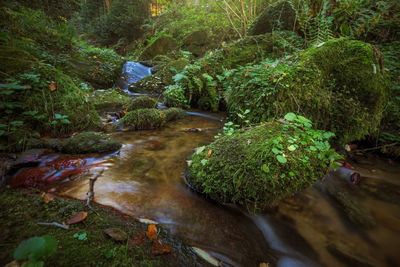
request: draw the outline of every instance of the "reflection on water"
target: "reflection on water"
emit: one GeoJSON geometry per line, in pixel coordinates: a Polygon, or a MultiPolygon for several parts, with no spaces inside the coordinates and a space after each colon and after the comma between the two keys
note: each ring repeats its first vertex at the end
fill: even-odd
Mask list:
{"type": "MultiPolygon", "coordinates": [[[[365,195],[358,199],[359,204],[369,208],[378,223],[377,227],[368,231],[355,228],[345,223],[337,207],[326,197],[314,188],[310,188],[304,192],[284,202],[275,210],[263,215],[250,215],[236,209],[211,203],[188,189],[183,182],[182,175],[185,168],[186,160],[195,147],[211,142],[221,127],[221,121],[194,116],[189,116],[183,120],[173,123],[162,129],[154,131],[128,132],[116,133],[114,137],[124,143],[120,153],[105,159],[108,166],[102,165],[106,169],[95,185],[95,200],[102,204],[109,205],[138,218],[147,218],[157,221],[183,239],[190,245],[202,248],[224,262],[226,266],[257,266],[262,262],[266,262],[273,266],[357,266],[332,254],[327,247],[333,244],[341,251],[347,251],[371,266],[392,266],[400,263],[397,251],[400,246],[400,209],[398,205],[390,204],[365,195]],[[188,131],[193,128],[200,129],[202,131],[188,131]]],[[[374,167],[367,162],[355,166],[368,179],[384,179],[388,182],[399,183],[400,167],[377,161],[373,159],[374,167]]],[[[88,188],[88,180],[86,176],[64,184],[59,189],[63,195],[84,199],[88,188]]]]}

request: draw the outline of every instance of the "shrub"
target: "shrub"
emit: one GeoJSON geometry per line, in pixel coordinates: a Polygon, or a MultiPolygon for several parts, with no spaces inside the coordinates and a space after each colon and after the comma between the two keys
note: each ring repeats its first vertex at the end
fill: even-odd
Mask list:
{"type": "Polygon", "coordinates": [[[188,65],[183,71],[174,76],[175,85],[180,85],[184,90],[185,96],[192,107],[200,107],[207,110],[217,111],[222,97],[222,82],[229,70],[238,66],[258,62],[267,57],[274,58],[289,54],[301,47],[301,39],[292,33],[286,32],[276,32],[269,34],[249,37],[230,44],[219,50],[209,52],[201,59],[192,64],[188,65]]]}
{"type": "Polygon", "coordinates": [[[382,70],[382,60],[373,46],[362,42],[345,39],[335,39],[325,43],[321,46],[308,49],[294,57],[276,62],[266,61],[262,64],[244,67],[231,73],[225,84],[229,115],[233,120],[239,121],[238,115],[245,110],[251,110],[245,117],[251,122],[256,123],[281,116],[287,112],[297,111],[306,116],[312,118],[318,128],[325,129],[336,133],[339,144],[364,138],[367,134],[373,134],[378,128],[381,120],[387,92],[385,76],[382,70]]]}
{"type": "Polygon", "coordinates": [[[186,98],[184,94],[184,90],[181,86],[177,85],[171,85],[167,87],[163,94],[165,100],[165,104],[170,107],[181,107],[183,108],[187,106],[187,102],[186,98]]]}
{"type": "Polygon", "coordinates": [[[285,121],[271,121],[252,128],[243,129],[232,134],[220,137],[210,145],[198,148],[193,155],[188,170],[188,182],[198,190],[216,201],[234,203],[253,209],[262,209],[267,205],[271,205],[284,198],[304,189],[326,174],[340,157],[330,146],[328,141],[334,134],[327,132],[313,129],[311,121],[301,116],[290,113],[285,116],[285,121]]]}
{"type": "Polygon", "coordinates": [[[125,127],[130,130],[150,130],[159,128],[163,126],[165,122],[166,117],[164,113],[158,110],[153,108],[154,109],[139,109],[129,112],[121,119],[120,123],[125,127]]]}
{"type": "Polygon", "coordinates": [[[131,101],[131,102],[128,108],[128,111],[131,111],[139,109],[151,109],[156,107],[157,105],[157,101],[154,99],[148,96],[140,96],[135,98],[131,101]]]}

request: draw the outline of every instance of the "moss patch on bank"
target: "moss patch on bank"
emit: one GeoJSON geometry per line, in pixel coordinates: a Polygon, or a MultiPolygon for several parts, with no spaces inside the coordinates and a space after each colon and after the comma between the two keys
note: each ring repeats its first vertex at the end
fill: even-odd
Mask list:
{"type": "Polygon", "coordinates": [[[97,205],[93,205],[94,209],[88,212],[88,218],[80,224],[72,225],[69,230],[46,226],[40,226],[36,222],[64,222],[75,213],[86,209],[82,201],[63,199],[57,199],[45,204],[39,194],[32,191],[16,191],[4,188],[0,193],[0,203],[2,207],[0,222],[2,226],[0,230],[0,242],[2,246],[0,253],[0,261],[2,265],[12,261],[12,253],[21,241],[34,236],[51,235],[58,241],[58,247],[56,253],[45,260],[45,266],[157,266],[197,266],[196,257],[192,251],[178,240],[171,238],[167,232],[161,229],[160,235],[163,242],[172,246],[174,253],[160,256],[153,256],[151,252],[151,242],[146,240],[140,245],[131,245],[127,242],[118,243],[107,237],[103,232],[106,228],[119,228],[127,233],[129,238],[143,234],[146,230],[146,225],[142,224],[127,216],[123,216],[111,209],[97,205]],[[78,232],[86,234],[87,240],[79,240],[73,236],[78,232]]]}
{"type": "Polygon", "coordinates": [[[119,122],[126,128],[130,130],[149,130],[156,129],[162,127],[165,123],[165,114],[157,109],[152,108],[150,109],[138,109],[127,113],[119,122]]]}

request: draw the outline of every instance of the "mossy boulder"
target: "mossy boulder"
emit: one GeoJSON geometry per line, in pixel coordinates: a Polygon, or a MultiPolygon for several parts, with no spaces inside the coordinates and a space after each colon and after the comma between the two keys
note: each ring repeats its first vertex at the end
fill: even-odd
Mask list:
{"type": "Polygon", "coordinates": [[[121,143],[113,140],[107,135],[102,133],[96,132],[83,132],[69,138],[63,142],[60,149],[62,153],[76,154],[97,153],[101,153],[112,152],[117,150],[121,148],[121,143]]]}
{"type": "Polygon", "coordinates": [[[138,109],[127,113],[119,122],[127,129],[132,130],[149,130],[156,129],[162,127],[165,123],[166,115],[161,111],[153,108],[151,109],[138,109]]]}
{"type": "Polygon", "coordinates": [[[156,70],[154,74],[145,78],[129,87],[129,91],[136,93],[144,93],[159,94],[163,92],[165,86],[170,85],[173,81],[173,76],[177,73],[181,72],[189,63],[189,60],[185,58],[171,59],[165,61],[165,57],[162,61],[156,62],[156,65],[152,68],[156,70]]]}
{"type": "Polygon", "coordinates": [[[98,111],[114,111],[123,109],[130,103],[131,99],[128,95],[124,93],[117,89],[110,89],[106,90],[98,90],[94,91],[92,95],[90,97],[90,101],[98,111]]]}
{"type": "Polygon", "coordinates": [[[249,35],[256,35],[268,33],[279,30],[284,30],[293,31],[296,27],[296,12],[291,4],[287,1],[280,1],[275,4],[268,6],[256,19],[251,26],[249,30],[249,35]]]}
{"type": "Polygon", "coordinates": [[[151,109],[156,107],[157,106],[157,102],[155,99],[148,96],[140,96],[135,98],[134,98],[129,105],[128,110],[129,111],[131,111],[139,109],[151,109]]]}
{"type": "Polygon", "coordinates": [[[178,42],[172,37],[168,35],[161,35],[150,43],[144,50],[140,56],[141,61],[142,60],[150,60],[159,55],[166,55],[172,52],[177,49],[178,45],[178,42]]]}
{"type": "Polygon", "coordinates": [[[181,49],[191,52],[195,57],[199,57],[203,56],[208,49],[208,45],[212,41],[207,30],[201,29],[203,30],[198,30],[190,33],[183,39],[181,49]]]}
{"type": "Polygon", "coordinates": [[[222,97],[221,93],[223,90],[222,82],[225,77],[226,71],[241,65],[258,62],[265,58],[278,58],[298,50],[302,45],[301,39],[292,32],[275,32],[266,35],[252,36],[243,39],[229,44],[217,50],[208,52],[204,57],[189,65],[181,72],[177,74],[174,78],[175,85],[179,86],[184,89],[185,96],[188,102],[191,106],[213,111],[218,111],[222,97]]]}
{"type": "Polygon", "coordinates": [[[367,134],[372,134],[378,129],[382,116],[387,94],[387,84],[381,63],[382,61],[375,47],[360,41],[350,40],[342,38],[331,40],[318,47],[310,48],[288,59],[275,62],[266,62],[256,65],[243,67],[232,73],[225,83],[225,97],[230,117],[239,123],[243,119],[237,115],[245,110],[250,110],[246,115],[246,120],[256,123],[281,116],[288,112],[297,111],[313,120],[318,128],[336,132],[338,143],[345,143],[364,138],[367,134]]]}
{"type": "Polygon", "coordinates": [[[186,116],[186,112],[182,109],[178,108],[169,108],[162,111],[165,115],[165,119],[167,123],[168,122],[178,120],[183,118],[186,116]]]}
{"type": "Polygon", "coordinates": [[[249,208],[261,209],[306,188],[324,175],[339,156],[335,151],[330,148],[328,141],[332,133],[317,130],[313,129],[310,121],[303,117],[288,113],[285,121],[271,121],[255,127],[242,130],[220,137],[210,145],[199,148],[193,155],[187,174],[188,182],[198,191],[205,194],[216,201],[240,204],[249,208]]]}

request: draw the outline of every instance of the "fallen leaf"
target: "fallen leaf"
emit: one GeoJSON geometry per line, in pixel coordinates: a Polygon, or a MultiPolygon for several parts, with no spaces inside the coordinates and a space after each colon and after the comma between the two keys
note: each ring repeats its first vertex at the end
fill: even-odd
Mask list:
{"type": "Polygon", "coordinates": [[[142,218],[137,219],[139,220],[139,222],[146,224],[153,224],[157,225],[158,223],[158,222],[148,219],[142,218]]]}
{"type": "Polygon", "coordinates": [[[69,225],[70,224],[75,224],[79,223],[83,221],[87,218],[88,214],[89,213],[85,212],[81,211],[81,212],[76,213],[72,216],[69,219],[69,220],[65,223],[69,225]]]}
{"type": "Polygon", "coordinates": [[[155,224],[149,224],[146,233],[147,238],[151,240],[156,240],[157,238],[157,228],[155,224]]]}
{"type": "Polygon", "coordinates": [[[207,155],[208,158],[210,158],[213,152],[211,149],[209,149],[207,155]]]}
{"type": "Polygon", "coordinates": [[[122,230],[118,228],[109,228],[104,230],[104,233],[113,239],[113,240],[123,242],[121,241],[125,241],[127,238],[127,233],[122,230]]]}
{"type": "Polygon", "coordinates": [[[50,193],[42,193],[42,195],[41,195],[44,202],[45,203],[47,204],[48,203],[54,200],[55,199],[55,195],[54,195],[50,193]]]}
{"type": "Polygon", "coordinates": [[[158,256],[156,255],[161,255],[170,253],[172,252],[172,248],[171,246],[167,244],[163,244],[160,240],[154,240],[152,246],[152,254],[158,256]]]}
{"type": "Polygon", "coordinates": [[[17,261],[15,260],[5,265],[4,267],[19,267],[22,265],[17,261]]]}
{"type": "Polygon", "coordinates": [[[209,263],[214,266],[220,266],[219,261],[215,258],[205,251],[201,249],[196,247],[192,247],[192,248],[196,254],[209,263]]]}
{"type": "Polygon", "coordinates": [[[128,242],[129,246],[138,246],[142,245],[145,241],[146,236],[145,233],[141,232],[136,235],[130,238],[128,242]]]}
{"type": "Polygon", "coordinates": [[[271,266],[267,263],[263,263],[265,262],[261,263],[260,263],[259,267],[268,267],[271,266]]]}
{"type": "Polygon", "coordinates": [[[49,85],[48,86],[49,90],[52,91],[52,92],[57,90],[57,83],[55,81],[51,81],[49,85]]]}

